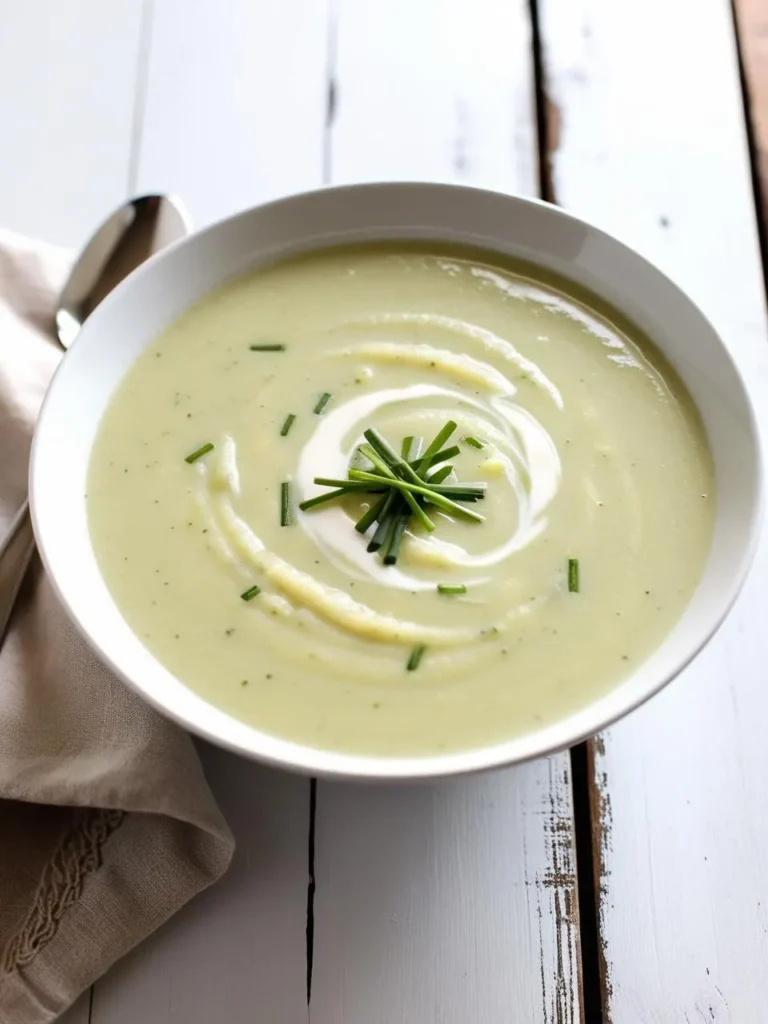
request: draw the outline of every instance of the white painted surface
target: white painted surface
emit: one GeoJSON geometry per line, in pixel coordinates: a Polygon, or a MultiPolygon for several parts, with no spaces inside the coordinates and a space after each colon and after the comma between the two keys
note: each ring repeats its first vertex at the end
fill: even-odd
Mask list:
{"type": "Polygon", "coordinates": [[[399,179],[450,180],[525,194],[537,194],[536,145],[530,37],[526,0],[337,0],[335,46],[336,117],[332,137],[332,174],[334,182],[399,179]]]}
{"type": "MultiPolygon", "coordinates": [[[[710,1021],[763,1024],[768,997],[768,820],[765,796],[768,762],[767,613],[768,539],[765,535],[751,580],[726,626],[682,678],[648,706],[608,732],[596,746],[598,797],[603,816],[600,914],[606,955],[609,1020],[614,1024],[710,1021]]],[[[768,331],[728,0],[646,0],[618,5],[613,0],[542,0],[542,25],[553,100],[562,108],[562,138],[554,163],[554,189],[561,204],[611,230],[670,272],[712,317],[745,370],[764,421],[768,404],[768,331]]]]}
{"type": "Polygon", "coordinates": [[[363,787],[323,785],[318,789],[316,847],[315,955],[311,1010],[312,1024],[518,1024],[576,1024],[580,1020],[578,990],[578,938],[568,761],[561,757],[472,779],[436,785],[370,790],[363,787]]]}
{"type": "Polygon", "coordinates": [[[149,62],[138,137],[136,191],[170,191],[183,197],[197,227],[277,196],[318,186],[322,179],[329,20],[329,0],[155,0],[149,35],[149,62]]]}
{"type": "Polygon", "coordinates": [[[230,1024],[296,1024],[307,1016],[305,938],[307,891],[307,825],[309,818],[309,785],[306,780],[251,764],[221,750],[200,744],[206,775],[237,840],[236,858],[222,881],[196,899],[95,985],[91,1024],[213,1024],[220,1021],[230,1024]]]}
{"type": "Polygon", "coordinates": [[[0,224],[63,245],[80,246],[107,211],[126,197],[142,16],[142,0],[0,0],[0,224]]]}
{"type": "MultiPolygon", "coordinates": [[[[340,6],[337,38],[326,2],[299,0],[284,4],[163,0],[146,5],[142,26],[138,0],[125,9],[136,18],[133,35],[124,33],[111,63],[130,62],[137,117],[112,125],[109,148],[119,172],[112,194],[95,212],[77,204],[74,227],[63,217],[60,237],[74,242],[126,190],[168,189],[182,195],[198,225],[286,191],[315,186],[332,168],[335,180],[377,176],[458,177],[513,190],[533,191],[535,158],[527,24],[522,1],[509,5],[483,0],[479,19],[462,2],[340,6]],[[331,152],[325,128],[329,62],[338,46],[339,121],[331,152]],[[373,109],[384,131],[372,139],[360,131],[373,109]],[[375,78],[385,72],[395,91],[375,78]],[[478,52],[495,54],[489,65],[478,52]]],[[[369,1019],[391,1020],[392,995],[408,1023],[423,1011],[459,1021],[480,1010],[488,1024],[501,1024],[522,1006],[531,1022],[575,1019],[577,958],[568,760],[562,757],[517,771],[454,784],[406,791],[319,786],[313,1017],[334,1021],[337,1010],[356,1024],[369,1019]],[[375,978],[353,948],[358,943],[390,950],[375,978]],[[351,902],[341,867],[359,858],[367,863],[351,902]],[[411,864],[411,851],[428,850],[428,861],[411,864]],[[398,918],[396,952],[391,947],[393,916],[398,918]]],[[[306,1009],[305,917],[307,888],[308,782],[257,768],[209,748],[203,754],[211,782],[238,839],[238,856],[230,874],[116,967],[95,989],[91,1024],[124,1024],[138,1020],[204,1024],[222,1011],[232,1024],[259,1019],[275,1024],[303,1019],[306,1009]]],[[[83,55],[99,49],[108,27],[83,15],[82,0],[56,0],[56,17],[72,16],[76,45],[58,66],[59,86],[65,93],[83,55]]],[[[112,81],[92,80],[75,123],[79,139],[88,139],[96,120],[89,105],[111,109],[112,81]]],[[[34,18],[14,26],[13,50],[24,53],[25,73],[33,75],[34,18]]],[[[67,135],[50,148],[43,193],[56,196],[56,165],[71,155],[67,135]]],[[[44,234],[58,205],[43,200],[39,232],[44,234]]],[[[12,222],[21,230],[35,230],[36,206],[12,222]]],[[[38,0],[40,18],[55,8],[38,0]]]]}
{"type": "MultiPolygon", "coordinates": [[[[568,756],[563,755],[525,767],[441,785],[374,789],[320,782],[317,796],[315,942],[311,1011],[312,1024],[468,1024],[471,1020],[488,1024],[574,1024],[579,1019],[577,930],[568,756]]],[[[529,194],[536,192],[536,156],[529,29],[525,2],[442,0],[344,0],[338,5],[335,47],[336,118],[332,127],[329,168],[333,182],[392,177],[457,179],[529,194]]]]}
{"type": "MultiPolygon", "coordinates": [[[[535,150],[524,0],[390,0],[341,0],[337,12],[337,118],[329,149],[324,133],[330,1],[158,0],[142,32],[142,0],[0,0],[0,224],[74,246],[130,186],[178,190],[202,224],[263,198],[318,184],[326,166],[337,180],[400,176],[452,178],[533,192],[535,150]]],[[[441,787],[366,789],[321,784],[317,807],[315,959],[311,1017],[323,1024],[569,1022],[576,1019],[573,871],[566,757],[441,787]]],[[[604,828],[601,914],[609,971],[611,1024],[670,1024],[687,1019],[762,1024],[768,993],[768,839],[763,781],[768,777],[768,690],[764,678],[768,538],[747,591],[722,634],[676,685],[605,737],[596,761],[604,828]]],[[[702,303],[738,353],[764,406],[768,397],[768,361],[762,291],[727,0],[540,0],[547,56],[565,125],[555,165],[555,189],[564,205],[614,231],[666,268],[702,303]]],[[[203,754],[210,779],[239,840],[238,860],[226,880],[194,903],[97,985],[91,1024],[205,1024],[221,1014],[231,1023],[304,1021],[308,784],[208,750],[203,754]]],[[[87,995],[65,1018],[67,1024],[88,1021],[87,995]]]]}
{"type": "MultiPolygon", "coordinates": [[[[154,0],[147,38],[148,56],[132,172],[136,191],[169,191],[182,197],[198,227],[279,194],[322,183],[328,21],[325,0],[292,0],[279,4],[241,0],[154,0]]],[[[137,1020],[167,1024],[206,1024],[221,1017],[229,1024],[295,1024],[306,1017],[306,921],[308,870],[309,781],[258,767],[210,747],[201,746],[207,776],[238,843],[235,862],[223,882],[197,900],[95,986],[92,1024],[132,1024],[137,1020]]]]}

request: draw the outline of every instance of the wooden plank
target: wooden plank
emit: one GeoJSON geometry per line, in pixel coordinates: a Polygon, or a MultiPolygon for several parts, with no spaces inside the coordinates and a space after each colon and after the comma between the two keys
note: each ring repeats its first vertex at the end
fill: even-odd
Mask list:
{"type": "MultiPolygon", "coordinates": [[[[112,0],[108,6],[97,0],[0,0],[0,123],[2,127],[2,158],[0,162],[0,226],[62,245],[81,246],[106,212],[125,198],[128,185],[129,158],[140,47],[142,8],[138,0],[112,0]]],[[[61,1024],[90,1024],[90,992],[86,992],[61,1018],[61,1024]]]]}
{"type": "MultiPolygon", "coordinates": [[[[768,691],[765,687],[768,537],[764,534],[753,575],[728,622],[697,661],[658,698],[601,737],[594,748],[600,867],[599,898],[606,1019],[614,1024],[710,1021],[756,1022],[764,1020],[768,989],[768,845],[763,781],[768,777],[768,691]]],[[[555,195],[563,205],[615,232],[674,276],[713,319],[744,370],[765,426],[768,406],[768,331],[729,0],[538,0],[550,94],[563,128],[552,160],[555,195]]]]}
{"type": "Polygon", "coordinates": [[[734,0],[747,92],[749,113],[751,118],[757,161],[757,168],[761,181],[762,217],[768,228],[768,9],[763,0],[734,0]]]}
{"type": "Polygon", "coordinates": [[[0,123],[2,127],[2,159],[0,163],[0,225],[59,244],[79,246],[108,211],[126,197],[142,15],[140,0],[24,0],[0,0],[0,123]]]}
{"type": "Polygon", "coordinates": [[[139,191],[171,191],[183,197],[198,227],[275,196],[318,186],[321,182],[323,162],[322,134],[325,115],[328,12],[328,0],[285,0],[279,4],[263,0],[222,0],[221,4],[202,0],[156,0],[151,32],[151,52],[139,139],[137,187],[139,191]]]}
{"type": "Polygon", "coordinates": [[[95,985],[91,1024],[133,1024],[141,1020],[157,1024],[207,1024],[220,1020],[233,1024],[251,1024],[255,1020],[278,1024],[295,1024],[307,1016],[305,943],[307,872],[308,783],[295,777],[253,765],[214,747],[200,744],[206,775],[238,842],[234,860],[224,879],[196,899],[95,985]]]}
{"type": "MultiPolygon", "coordinates": [[[[322,181],[328,27],[324,1],[286,0],[281,5],[247,0],[222,0],[218,3],[156,0],[135,167],[137,190],[166,190],[183,197],[197,226],[288,190],[316,186],[322,181]]],[[[212,788],[237,839],[236,861],[223,881],[198,899],[96,985],[91,1024],[131,1024],[139,1019],[159,1024],[205,1024],[220,1017],[229,1024],[249,1024],[256,1019],[275,1024],[295,1024],[306,1017],[306,920],[308,873],[309,780],[268,770],[203,745],[204,764],[212,788]]]]}
{"type": "MultiPolygon", "coordinates": [[[[310,1013],[313,1024],[383,1024],[418,1021],[548,1024],[574,1024],[579,1018],[578,932],[568,756],[564,755],[520,768],[442,784],[376,788],[318,783],[315,843],[314,961],[310,1013]]],[[[333,181],[388,177],[459,179],[531,194],[536,188],[536,146],[532,112],[530,39],[526,3],[479,0],[471,6],[459,0],[342,0],[338,8],[335,68],[335,119],[332,130],[329,167],[333,181]]]]}

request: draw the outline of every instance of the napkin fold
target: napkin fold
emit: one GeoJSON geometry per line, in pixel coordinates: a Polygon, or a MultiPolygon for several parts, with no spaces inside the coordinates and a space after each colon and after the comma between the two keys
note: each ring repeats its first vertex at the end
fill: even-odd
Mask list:
{"type": "MultiPolygon", "coordinates": [[[[48,1024],[108,967],[225,872],[235,844],[209,790],[190,737],[144,704],[96,659],[67,618],[35,554],[0,653],[0,1024],[48,1024]]],[[[30,442],[39,405],[61,354],[51,332],[54,303],[71,262],[67,252],[0,230],[0,541],[25,496],[30,442]]]]}

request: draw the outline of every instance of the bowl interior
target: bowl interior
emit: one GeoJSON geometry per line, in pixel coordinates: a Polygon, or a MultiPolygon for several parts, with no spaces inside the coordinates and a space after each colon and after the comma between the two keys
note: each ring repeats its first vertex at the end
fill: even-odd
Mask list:
{"type": "Polygon", "coordinates": [[[741,586],[755,546],[760,515],[761,465],[757,430],[744,385],[724,345],[702,313],[672,282],[630,249],[596,229],[546,204],[469,188],[423,183],[350,186],[295,196],[238,215],[176,245],[133,273],[91,316],[55,376],[41,412],[34,440],[30,485],[35,533],[47,571],[74,621],[101,658],[148,701],[188,729],[239,752],[276,764],[320,774],[389,778],[443,775],[512,762],[560,749],[603,727],[653,694],[695,655],[722,620],[741,586]],[[250,267],[305,249],[354,242],[400,238],[479,246],[543,266],[595,292],[631,319],[653,339],[682,377],[700,411],[714,458],[718,497],[713,547],[701,583],[682,618],[661,646],[623,683],[579,712],[548,727],[493,747],[426,758],[387,758],[344,755],[308,748],[262,733],[208,704],[167,671],[134,635],[124,621],[99,572],[88,533],[85,498],[88,463],[95,434],[110,397],[139,352],[181,312],[208,291],[250,267]]]}

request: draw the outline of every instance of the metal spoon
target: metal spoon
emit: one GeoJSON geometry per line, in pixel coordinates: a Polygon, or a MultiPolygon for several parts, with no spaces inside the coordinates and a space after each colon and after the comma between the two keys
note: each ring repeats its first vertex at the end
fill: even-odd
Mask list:
{"type": "MultiPolygon", "coordinates": [[[[65,351],[72,344],[86,319],[101,301],[129,274],[152,255],[189,233],[191,226],[188,216],[176,199],[162,195],[146,195],[129,200],[106,219],[89,240],[76,262],[59,297],[54,319],[58,340],[65,351]]],[[[16,599],[34,549],[34,540],[28,504],[26,500],[12,521],[7,535],[0,544],[0,644],[2,644],[16,599]]]]}

